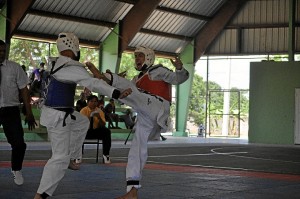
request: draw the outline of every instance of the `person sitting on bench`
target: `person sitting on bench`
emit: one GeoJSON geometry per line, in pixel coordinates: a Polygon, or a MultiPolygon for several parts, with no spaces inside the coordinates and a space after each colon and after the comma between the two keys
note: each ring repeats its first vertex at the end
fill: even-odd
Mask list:
{"type": "Polygon", "coordinates": [[[87,99],[87,106],[81,109],[80,113],[84,115],[89,118],[90,122],[90,126],[87,132],[86,139],[101,139],[103,142],[103,163],[106,164],[112,163],[111,162],[109,155],[110,150],[111,146],[111,131],[105,126],[106,122],[105,118],[105,114],[101,109],[97,107],[98,103],[98,97],[94,95],[90,95],[87,99]]]}

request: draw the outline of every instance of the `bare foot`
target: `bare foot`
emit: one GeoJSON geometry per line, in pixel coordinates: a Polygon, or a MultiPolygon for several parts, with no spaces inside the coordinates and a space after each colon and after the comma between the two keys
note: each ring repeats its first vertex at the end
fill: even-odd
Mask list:
{"type": "Polygon", "coordinates": [[[80,168],[80,163],[76,163],[76,160],[70,160],[70,162],[68,168],[68,169],[73,170],[79,170],[80,168]]]}
{"type": "Polygon", "coordinates": [[[128,193],[120,197],[116,198],[117,199],[138,199],[137,190],[137,189],[133,187],[128,193]]]}
{"type": "Polygon", "coordinates": [[[42,199],[42,198],[41,194],[37,193],[36,194],[34,198],[35,199],[42,199]]]}
{"type": "Polygon", "coordinates": [[[43,199],[48,198],[48,195],[44,193],[42,194],[36,193],[35,197],[33,198],[36,199],[43,199]]]}

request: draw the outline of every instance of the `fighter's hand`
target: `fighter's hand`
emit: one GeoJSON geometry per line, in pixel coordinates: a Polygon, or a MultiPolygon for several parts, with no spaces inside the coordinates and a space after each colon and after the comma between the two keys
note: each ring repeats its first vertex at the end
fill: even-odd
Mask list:
{"type": "Polygon", "coordinates": [[[125,78],[126,77],[126,73],[128,72],[124,71],[120,73],[118,73],[118,76],[125,78]]]}
{"type": "Polygon", "coordinates": [[[177,70],[181,70],[183,66],[183,64],[180,59],[180,58],[176,56],[175,59],[176,60],[170,59],[170,60],[173,65],[174,66],[175,66],[177,70]]]}
{"type": "Polygon", "coordinates": [[[37,124],[33,115],[31,114],[27,115],[26,114],[25,120],[25,124],[28,124],[28,129],[31,130],[35,129],[35,126],[37,126],[37,124]]]}
{"type": "Polygon", "coordinates": [[[121,92],[120,97],[119,95],[119,99],[122,99],[126,97],[132,93],[132,89],[130,88],[127,89],[121,92]]]}
{"type": "Polygon", "coordinates": [[[88,61],[86,62],[85,63],[86,67],[90,69],[90,68],[95,67],[94,64],[88,61]]]}

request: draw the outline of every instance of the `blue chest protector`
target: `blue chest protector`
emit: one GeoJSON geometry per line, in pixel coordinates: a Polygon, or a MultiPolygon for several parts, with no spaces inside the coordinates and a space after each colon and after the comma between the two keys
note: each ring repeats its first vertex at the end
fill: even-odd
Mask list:
{"type": "Polygon", "coordinates": [[[76,87],[76,83],[64,83],[57,80],[52,76],[50,76],[49,83],[46,89],[46,98],[45,105],[54,108],[73,108],[74,106],[74,99],[76,87]]]}
{"type": "Polygon", "coordinates": [[[55,63],[56,62],[52,62],[52,67],[50,73],[47,77],[47,84],[44,89],[44,91],[45,105],[54,108],[63,109],[67,109],[67,113],[68,112],[74,107],[74,99],[76,87],[77,83],[66,83],[56,80],[53,76],[53,74],[57,72],[59,70],[65,66],[63,65],[59,67],[55,70],[53,70],[55,63]]]}

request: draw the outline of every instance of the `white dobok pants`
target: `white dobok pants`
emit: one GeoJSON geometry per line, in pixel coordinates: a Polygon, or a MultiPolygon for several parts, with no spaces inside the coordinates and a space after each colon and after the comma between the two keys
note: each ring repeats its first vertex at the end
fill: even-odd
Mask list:
{"type": "MultiPolygon", "coordinates": [[[[113,79],[112,86],[113,86],[122,91],[130,87],[133,91],[128,97],[118,100],[132,107],[137,113],[137,120],[135,126],[135,131],[128,157],[128,161],[126,171],[126,180],[140,181],[142,177],[142,171],[144,167],[147,160],[148,155],[148,151],[147,144],[149,137],[157,137],[161,132],[165,132],[168,127],[168,118],[170,110],[170,102],[156,96],[148,94],[142,92],[137,89],[134,83],[124,78],[122,78],[115,74],[113,74],[113,79]]],[[[130,185],[131,186],[127,186],[127,192],[134,186],[130,185]]],[[[133,187],[139,188],[140,185],[133,187]]]]}
{"type": "Polygon", "coordinates": [[[63,128],[63,121],[65,114],[65,112],[60,111],[44,106],[43,105],[40,121],[41,124],[47,127],[48,136],[51,142],[52,153],[52,157],[48,160],[44,168],[43,173],[38,190],[37,192],[41,194],[45,192],[49,195],[52,196],[60,181],[64,177],[66,169],[67,169],[71,159],[82,159],[82,145],[85,139],[86,134],[89,127],[89,119],[78,112],[74,111],[73,115],[76,117],[76,120],[71,119],[70,115],[65,119],[66,124],[63,128]]]}

